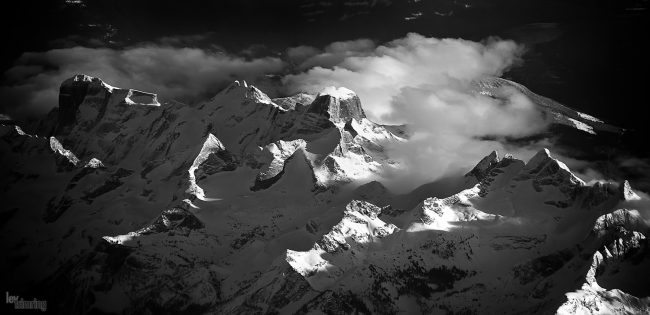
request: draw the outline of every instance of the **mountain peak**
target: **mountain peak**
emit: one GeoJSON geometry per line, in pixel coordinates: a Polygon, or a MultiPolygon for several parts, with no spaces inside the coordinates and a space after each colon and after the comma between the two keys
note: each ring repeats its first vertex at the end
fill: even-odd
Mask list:
{"type": "Polygon", "coordinates": [[[240,97],[246,100],[251,101],[255,103],[259,103],[272,105],[276,107],[280,107],[271,100],[270,97],[256,87],[251,84],[249,84],[244,80],[240,81],[235,79],[231,84],[216,95],[212,100],[228,95],[228,97],[233,97],[233,95],[238,95],[235,97],[240,97]]]}
{"type": "Polygon", "coordinates": [[[464,176],[466,177],[473,176],[480,181],[487,173],[491,167],[492,167],[500,161],[498,154],[498,152],[494,150],[488,155],[481,159],[473,169],[464,176]]]}
{"type": "Polygon", "coordinates": [[[628,200],[626,201],[635,200],[639,200],[642,198],[637,194],[635,193],[630,184],[626,179],[624,182],[620,184],[620,189],[623,201],[624,200],[628,200]]]}
{"type": "Polygon", "coordinates": [[[347,122],[353,119],[360,120],[366,117],[359,98],[354,92],[346,88],[342,87],[337,88],[333,87],[327,87],[321,91],[306,111],[313,113],[328,115],[330,120],[335,123],[342,122],[347,122]]]}
{"type": "MultiPolygon", "coordinates": [[[[525,170],[533,172],[539,172],[547,166],[547,165],[552,164],[553,166],[553,170],[561,171],[565,173],[571,174],[572,177],[575,177],[566,164],[552,157],[551,153],[547,148],[543,148],[534,155],[528,162],[525,166],[525,170]]],[[[583,181],[576,178],[578,181],[582,182],[583,181]]]]}
{"type": "Polygon", "coordinates": [[[97,107],[98,112],[104,112],[107,106],[120,104],[133,105],[160,106],[156,94],[133,89],[124,89],[115,87],[107,84],[101,79],[83,74],[78,74],[62,82],[60,87],[59,98],[59,124],[62,126],[67,126],[77,122],[77,113],[81,104],[85,101],[87,96],[93,96],[93,105],[97,107]]]}
{"type": "Polygon", "coordinates": [[[526,167],[529,168],[534,168],[553,159],[550,152],[547,148],[544,148],[539,151],[526,163],[526,167]]]}
{"type": "MultiPolygon", "coordinates": [[[[550,152],[547,148],[543,148],[530,159],[525,165],[520,177],[533,177],[539,180],[543,178],[554,178],[553,182],[557,182],[556,185],[560,182],[572,185],[585,185],[585,182],[580,179],[572,173],[566,164],[552,157],[550,152]]],[[[541,181],[542,182],[546,183],[546,181],[541,181]]]]}

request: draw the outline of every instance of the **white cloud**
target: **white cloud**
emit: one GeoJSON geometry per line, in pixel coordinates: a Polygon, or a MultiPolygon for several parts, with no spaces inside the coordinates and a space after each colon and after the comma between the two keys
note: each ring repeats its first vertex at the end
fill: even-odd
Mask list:
{"type": "Polygon", "coordinates": [[[427,86],[432,87],[466,83],[481,76],[490,75],[498,76],[518,59],[521,48],[513,42],[490,39],[484,43],[480,43],[458,39],[442,39],[430,38],[411,33],[404,38],[398,39],[377,47],[371,41],[363,40],[329,44],[323,52],[304,61],[300,68],[310,68],[302,73],[286,76],[284,81],[290,92],[305,91],[316,92],[324,86],[333,85],[345,86],[357,92],[364,103],[364,107],[376,121],[391,112],[392,107],[390,103],[394,96],[399,94],[402,88],[427,86]]]}
{"type": "Polygon", "coordinates": [[[376,45],[372,40],[366,39],[359,39],[357,40],[335,42],[325,47],[322,51],[316,48],[309,46],[300,46],[287,49],[288,56],[298,63],[298,69],[302,71],[315,67],[322,67],[327,68],[339,65],[347,58],[358,56],[364,56],[375,49],[376,45]]]}
{"type": "Polygon", "coordinates": [[[502,89],[503,102],[472,92],[470,82],[485,76],[499,76],[518,61],[522,48],[513,42],[495,39],[476,42],[459,39],[436,39],[410,33],[403,38],[379,45],[367,39],[332,43],[321,49],[309,46],[301,46],[287,49],[287,62],[275,57],[247,58],[195,48],[178,48],[153,44],[117,49],[77,47],[23,55],[14,67],[5,73],[6,86],[0,88],[0,95],[6,103],[20,104],[11,114],[45,112],[57,105],[58,87],[62,81],[78,72],[97,76],[114,85],[139,89],[182,100],[199,100],[210,97],[235,78],[252,81],[264,75],[285,73],[289,64],[299,73],[285,75],[282,80],[287,92],[309,91],[316,92],[329,85],[348,87],[358,94],[369,117],[377,122],[409,124],[414,136],[409,143],[388,147],[392,157],[401,161],[408,171],[387,175],[395,185],[405,189],[448,175],[465,171],[493,149],[514,153],[525,160],[546,143],[536,143],[523,147],[515,147],[494,139],[531,135],[545,128],[546,124],[527,98],[513,90],[502,89]]]}
{"type": "Polygon", "coordinates": [[[406,123],[414,134],[410,142],[389,146],[391,157],[400,161],[408,169],[395,173],[385,173],[390,179],[386,184],[391,187],[406,190],[436,179],[466,171],[492,150],[512,153],[526,160],[547,143],[534,143],[523,146],[513,146],[502,141],[485,139],[519,138],[538,133],[546,128],[547,122],[527,97],[513,89],[500,89],[502,101],[475,93],[471,85],[472,81],[488,76],[499,76],[519,60],[522,48],[513,42],[491,38],[479,43],[460,39],[444,39],[430,38],[415,34],[409,34],[405,37],[379,46],[360,41],[331,44],[321,52],[305,60],[301,66],[306,69],[301,73],[285,76],[284,82],[290,92],[306,91],[316,92],[326,86],[344,86],[357,92],[370,119],[384,123],[406,123]]]}
{"type": "Polygon", "coordinates": [[[166,97],[187,101],[198,100],[212,96],[234,79],[245,79],[250,81],[269,73],[280,73],[284,68],[284,62],[278,58],[267,57],[248,60],[243,58],[222,53],[211,52],[197,48],[179,48],[149,44],[149,45],[119,49],[78,47],[52,50],[40,53],[25,53],[17,62],[14,67],[5,72],[5,86],[0,88],[0,97],[4,99],[5,110],[18,116],[44,113],[57,106],[59,85],[66,79],[78,73],[96,76],[113,85],[150,91],[166,97]]]}

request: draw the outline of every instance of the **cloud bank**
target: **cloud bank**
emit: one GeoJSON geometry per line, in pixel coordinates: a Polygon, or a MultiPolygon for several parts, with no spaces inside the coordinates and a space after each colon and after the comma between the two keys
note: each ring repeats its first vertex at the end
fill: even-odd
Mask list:
{"type": "Polygon", "coordinates": [[[491,38],[478,42],[456,39],[440,39],[409,34],[403,38],[379,45],[371,40],[363,39],[332,43],[322,48],[303,46],[289,48],[281,57],[253,57],[242,52],[246,57],[198,48],[173,47],[179,40],[166,39],[153,43],[119,49],[76,47],[24,54],[11,69],[4,74],[4,86],[0,88],[0,97],[5,101],[1,110],[16,118],[31,113],[45,113],[57,105],[58,87],[63,80],[77,73],[97,76],[113,85],[144,90],[183,101],[197,101],[211,97],[233,80],[244,79],[254,82],[268,74],[275,74],[282,78],[280,87],[274,86],[272,80],[260,80],[263,89],[278,89],[288,94],[303,91],[317,93],[327,86],[343,86],[355,91],[361,99],[364,109],[372,120],[382,123],[406,123],[413,135],[411,141],[388,147],[388,154],[407,168],[397,173],[385,172],[388,187],[404,191],[434,180],[466,171],[492,150],[511,153],[526,160],[547,143],[533,143],[516,147],[495,139],[520,138],[537,133],[546,127],[546,122],[527,98],[514,90],[503,89],[499,99],[477,94],[472,89],[472,81],[488,76],[499,76],[519,62],[523,48],[512,41],[491,38]]]}
{"type": "Polygon", "coordinates": [[[389,178],[387,185],[395,190],[410,190],[418,185],[466,171],[492,150],[511,153],[526,160],[547,143],[531,143],[525,146],[513,146],[501,141],[487,139],[520,138],[538,133],[546,128],[547,123],[527,97],[515,90],[501,89],[499,100],[476,93],[472,86],[472,81],[491,76],[500,76],[519,61],[523,48],[512,41],[491,38],[481,42],[453,39],[428,38],[417,34],[409,34],[405,37],[377,46],[367,40],[334,43],[321,50],[310,47],[297,47],[287,53],[296,57],[294,61],[302,72],[286,76],[283,81],[290,92],[305,91],[315,93],[327,85],[344,86],[357,92],[370,119],[384,123],[406,123],[413,135],[410,141],[389,146],[389,154],[406,168],[394,173],[388,171],[383,175],[389,178]]]}
{"type": "Polygon", "coordinates": [[[288,51],[289,57],[300,55],[298,68],[305,71],[301,73],[286,76],[284,81],[290,92],[306,91],[317,92],[325,86],[332,85],[344,86],[358,93],[364,102],[364,107],[374,120],[385,120],[392,108],[391,104],[393,97],[399,94],[403,88],[434,88],[453,84],[459,86],[484,76],[499,76],[519,59],[522,49],[512,41],[489,39],[482,43],[458,39],[445,39],[429,38],[412,33],[404,37],[376,47],[372,41],[362,40],[333,43],[319,51],[312,47],[297,47],[288,51]]]}
{"type": "Polygon", "coordinates": [[[259,58],[250,60],[241,57],[218,52],[213,52],[198,48],[179,48],[166,45],[149,44],[121,49],[76,47],[52,50],[40,53],[26,53],[18,59],[14,67],[5,72],[3,85],[0,89],[0,99],[4,100],[1,110],[18,117],[34,114],[42,114],[57,106],[59,85],[66,79],[78,73],[100,77],[109,84],[157,93],[162,96],[183,101],[193,101],[212,96],[229,83],[236,79],[254,80],[266,74],[282,72],[285,66],[283,61],[274,57],[259,58]]]}

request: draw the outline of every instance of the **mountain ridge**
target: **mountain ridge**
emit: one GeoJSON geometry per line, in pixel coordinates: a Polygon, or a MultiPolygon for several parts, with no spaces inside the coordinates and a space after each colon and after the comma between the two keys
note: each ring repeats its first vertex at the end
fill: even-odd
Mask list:
{"type": "MultiPolygon", "coordinates": [[[[1,189],[10,197],[4,203],[9,210],[3,231],[3,249],[13,257],[1,266],[15,272],[6,283],[18,283],[20,273],[36,269],[21,287],[33,288],[72,313],[102,312],[131,313],[149,312],[306,313],[313,311],[385,313],[410,312],[598,312],[599,308],[621,313],[650,310],[650,298],[632,295],[609,285],[635,279],[626,274],[622,279],[613,270],[635,270],[646,264],[648,223],[638,211],[619,206],[640,199],[627,181],[587,184],[544,148],[526,163],[508,154],[501,158],[494,150],[458,181],[461,188],[451,195],[395,194],[381,184],[381,168],[400,168],[384,149],[385,143],[409,141],[399,127],[379,125],[367,119],[357,95],[344,88],[327,88],[317,96],[304,95],[274,100],[249,83],[236,81],[207,102],[190,106],[158,99],[155,94],[113,87],[89,76],[75,76],[62,84],[62,104],[56,126],[43,122],[45,136],[31,135],[14,125],[1,126],[3,178],[1,189]],[[22,257],[35,249],[26,244],[40,244],[32,259],[22,257]],[[68,287],[76,298],[62,295],[68,287]],[[619,299],[623,305],[614,305],[611,298],[619,299]]],[[[624,288],[644,293],[631,284],[624,288]]]]}

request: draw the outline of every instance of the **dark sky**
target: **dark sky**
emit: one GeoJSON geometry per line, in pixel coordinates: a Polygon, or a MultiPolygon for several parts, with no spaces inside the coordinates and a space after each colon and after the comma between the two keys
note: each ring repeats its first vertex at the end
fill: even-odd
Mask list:
{"type": "Polygon", "coordinates": [[[647,45],[643,44],[648,38],[648,0],[595,2],[586,0],[570,1],[549,0],[539,1],[525,0],[361,1],[267,0],[263,1],[133,0],[58,0],[54,1],[20,1],[12,3],[12,10],[1,10],[5,42],[1,67],[4,73],[25,52],[77,46],[119,48],[145,42],[159,41],[164,37],[186,35],[188,41],[175,44],[219,48],[234,54],[247,54],[251,57],[277,54],[292,46],[307,45],[321,47],[331,42],[368,37],[380,43],[402,37],[409,32],[416,32],[426,36],[461,38],[478,41],[492,35],[513,39],[527,47],[522,66],[505,75],[526,85],[536,92],[553,98],[568,105],[633,129],[645,127],[646,119],[640,115],[628,115],[643,108],[649,103],[645,90],[648,85],[647,74],[650,70],[647,45]]]}

